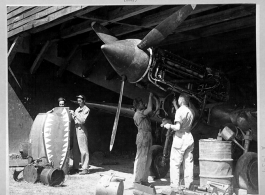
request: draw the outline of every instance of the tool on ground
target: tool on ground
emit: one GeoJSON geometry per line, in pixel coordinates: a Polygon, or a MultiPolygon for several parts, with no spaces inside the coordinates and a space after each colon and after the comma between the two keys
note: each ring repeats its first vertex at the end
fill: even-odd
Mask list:
{"type": "Polygon", "coordinates": [[[232,194],[232,186],[229,184],[224,184],[217,182],[212,181],[208,181],[207,184],[208,187],[209,185],[209,188],[213,188],[217,190],[217,194],[221,194],[226,195],[232,194]]]}

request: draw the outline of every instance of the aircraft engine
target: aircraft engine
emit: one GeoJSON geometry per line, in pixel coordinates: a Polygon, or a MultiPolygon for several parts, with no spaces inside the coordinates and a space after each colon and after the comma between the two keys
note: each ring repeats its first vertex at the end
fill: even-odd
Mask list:
{"type": "Polygon", "coordinates": [[[208,101],[217,102],[223,102],[229,100],[229,81],[222,72],[206,67],[202,65],[196,64],[180,57],[165,50],[159,49],[153,50],[152,62],[149,68],[147,76],[149,81],[154,85],[160,89],[164,91],[171,91],[179,93],[185,92],[196,99],[200,102],[202,102],[206,94],[208,101]]]}

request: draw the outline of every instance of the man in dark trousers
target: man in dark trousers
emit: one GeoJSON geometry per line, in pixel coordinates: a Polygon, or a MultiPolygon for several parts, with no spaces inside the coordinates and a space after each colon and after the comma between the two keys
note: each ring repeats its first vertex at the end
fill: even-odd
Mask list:
{"type": "Polygon", "coordinates": [[[152,112],[152,99],[153,95],[154,94],[150,93],[149,97],[149,101],[146,109],[145,106],[142,100],[138,98],[134,100],[133,105],[136,110],[136,111],[133,118],[136,126],[137,126],[138,130],[137,138],[136,139],[137,151],[134,164],[134,181],[135,183],[139,183],[143,185],[148,185],[149,168],[150,168],[151,163],[152,159],[151,158],[150,147],[152,146],[152,142],[151,125],[150,116],[152,112]]]}
{"type": "MultiPolygon", "coordinates": [[[[77,101],[79,105],[79,107],[74,111],[71,110],[70,112],[74,121],[75,125],[77,140],[81,156],[82,171],[78,174],[83,175],[90,173],[89,172],[89,156],[87,134],[87,130],[84,124],[85,124],[86,118],[88,117],[90,110],[85,104],[85,96],[83,95],[78,95],[77,97],[77,101]]],[[[73,147],[73,153],[74,163],[73,168],[78,170],[79,166],[77,163],[78,161],[78,151],[76,151],[73,147]]]]}
{"type": "Polygon", "coordinates": [[[194,118],[194,112],[189,106],[189,97],[187,94],[181,93],[178,99],[178,103],[180,107],[177,106],[176,100],[173,100],[173,104],[176,109],[174,124],[166,123],[163,128],[170,129],[175,132],[173,136],[173,141],[171,150],[170,161],[170,173],[171,187],[172,191],[178,192],[179,188],[180,166],[183,161],[184,176],[185,188],[189,188],[190,185],[193,181],[193,154],[194,142],[193,137],[191,133],[191,129],[194,118]]]}

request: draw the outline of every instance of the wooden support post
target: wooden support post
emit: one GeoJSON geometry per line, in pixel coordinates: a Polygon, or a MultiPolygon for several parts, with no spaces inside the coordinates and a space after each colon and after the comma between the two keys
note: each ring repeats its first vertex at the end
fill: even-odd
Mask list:
{"type": "Polygon", "coordinates": [[[17,79],[10,66],[14,58],[16,53],[17,53],[17,50],[16,50],[21,42],[22,42],[22,38],[20,36],[16,37],[16,38],[12,44],[8,52],[8,69],[18,85],[21,89],[22,89],[17,79]]]}
{"type": "Polygon", "coordinates": [[[80,45],[75,45],[69,55],[65,61],[60,67],[58,71],[58,75],[60,78],[67,67],[70,62],[70,61],[73,57],[75,53],[79,46],[80,45]]]}
{"type": "Polygon", "coordinates": [[[30,73],[33,74],[34,74],[39,67],[44,57],[45,53],[50,45],[51,43],[51,41],[47,41],[42,48],[40,52],[36,58],[33,64],[30,69],[30,73]]]}
{"type": "Polygon", "coordinates": [[[16,53],[17,53],[17,49],[22,42],[23,38],[19,36],[17,36],[11,46],[8,52],[8,66],[10,66],[14,58],[16,53]]]}
{"type": "Polygon", "coordinates": [[[9,65],[8,69],[12,75],[16,82],[20,88],[21,90],[22,88],[19,83],[11,68],[10,67],[9,65]]]}

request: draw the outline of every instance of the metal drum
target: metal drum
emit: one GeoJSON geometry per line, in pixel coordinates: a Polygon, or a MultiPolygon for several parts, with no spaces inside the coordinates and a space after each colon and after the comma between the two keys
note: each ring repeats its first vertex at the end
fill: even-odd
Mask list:
{"type": "Polygon", "coordinates": [[[123,181],[125,180],[124,178],[114,177],[116,176],[101,175],[101,178],[97,185],[96,190],[96,191],[95,195],[123,195],[124,189],[124,185],[123,181]]]}
{"type": "Polygon", "coordinates": [[[46,168],[44,169],[43,169],[40,175],[40,180],[43,184],[51,186],[60,185],[63,181],[64,183],[65,177],[65,175],[63,170],[50,168],[46,168]]]}
{"type": "Polygon", "coordinates": [[[200,177],[200,185],[202,186],[207,184],[207,181],[220,182],[218,183],[229,184],[229,186],[232,182],[233,175],[232,174],[232,162],[233,162],[231,149],[232,143],[231,141],[218,141],[215,139],[201,139],[203,140],[199,140],[199,155],[200,177]]]}
{"type": "Polygon", "coordinates": [[[23,176],[24,180],[30,183],[34,183],[38,182],[40,178],[40,174],[43,169],[43,167],[35,166],[31,164],[30,164],[26,166],[25,167],[23,171],[23,176]]]}

